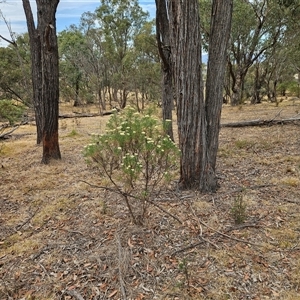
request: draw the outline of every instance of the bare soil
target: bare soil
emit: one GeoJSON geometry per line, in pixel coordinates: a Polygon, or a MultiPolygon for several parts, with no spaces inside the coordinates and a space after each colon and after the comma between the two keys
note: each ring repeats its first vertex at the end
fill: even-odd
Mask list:
{"type": "MultiPolygon", "coordinates": [[[[11,139],[3,141],[0,145],[0,299],[135,299],[254,299],[300,299],[300,129],[299,124],[238,128],[222,128],[221,132],[217,167],[220,187],[216,194],[201,194],[196,191],[180,191],[175,181],[153,200],[170,215],[152,206],[142,227],[132,224],[125,204],[119,196],[86,184],[101,185],[98,171],[88,166],[82,154],[83,147],[90,142],[91,133],[104,131],[107,117],[60,119],[60,143],[62,155],[62,161],[53,161],[48,165],[41,165],[41,147],[35,145],[35,125],[24,125],[14,132],[11,139]],[[244,223],[236,224],[234,220],[233,207],[240,199],[246,206],[244,223]],[[170,216],[175,215],[181,222],[170,216]]],[[[279,107],[269,104],[235,107],[224,106],[222,116],[223,123],[258,119],[287,118],[297,116],[300,110],[300,100],[280,102],[279,107]]],[[[61,111],[71,112],[72,108],[64,106],[61,111]]]]}

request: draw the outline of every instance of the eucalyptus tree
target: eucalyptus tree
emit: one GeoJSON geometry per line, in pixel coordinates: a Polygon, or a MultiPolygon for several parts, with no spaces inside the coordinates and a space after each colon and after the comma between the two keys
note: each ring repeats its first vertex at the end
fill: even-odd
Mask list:
{"type": "Polygon", "coordinates": [[[28,47],[28,34],[18,35],[15,40],[6,47],[0,47],[0,93],[2,98],[12,98],[16,100],[21,102],[27,106],[31,106],[31,95],[29,87],[31,83],[28,79],[30,76],[30,53],[28,47]]]}
{"type": "Polygon", "coordinates": [[[227,46],[230,30],[232,11],[232,0],[213,0],[211,7],[211,23],[209,37],[209,54],[206,97],[204,101],[203,90],[201,50],[202,46],[200,28],[199,0],[191,0],[189,1],[164,1],[169,13],[165,16],[169,18],[170,40],[172,59],[172,73],[174,80],[174,86],[177,105],[177,115],[179,144],[181,151],[180,174],[180,184],[182,188],[195,188],[205,192],[215,191],[218,185],[215,171],[218,142],[219,126],[222,101],[222,90],[224,78],[227,46]]]}
{"type": "Polygon", "coordinates": [[[299,31],[300,27],[298,20],[300,12],[300,6],[298,5],[298,1],[290,0],[288,1],[277,1],[273,6],[272,13],[277,16],[273,18],[277,20],[282,24],[282,31],[275,45],[264,52],[253,64],[254,70],[254,74],[253,78],[254,84],[251,100],[252,103],[259,103],[264,95],[266,94],[269,100],[278,104],[277,93],[277,89],[281,89],[283,93],[288,84],[292,86],[295,81],[293,75],[300,70],[297,70],[297,64],[299,67],[299,35],[296,33],[299,31]]]}
{"type": "Polygon", "coordinates": [[[96,10],[97,20],[101,29],[104,40],[105,54],[105,60],[110,62],[109,69],[110,78],[112,78],[111,85],[114,90],[114,97],[118,100],[117,96],[119,89],[121,92],[120,107],[125,108],[129,89],[129,79],[130,73],[128,67],[132,65],[127,63],[132,60],[133,51],[132,50],[132,45],[134,38],[139,32],[149,15],[139,6],[137,0],[101,0],[101,6],[96,10]]]}
{"type": "Polygon", "coordinates": [[[59,94],[59,63],[56,30],[56,21],[55,16],[59,0],[36,0],[37,10],[37,16],[36,25],[33,15],[30,2],[29,0],[22,0],[27,23],[31,56],[31,71],[33,90],[33,96],[37,129],[37,143],[43,142],[43,150],[42,163],[46,164],[52,159],[60,159],[61,155],[59,147],[58,134],[58,116],[59,94]]]}
{"type": "Polygon", "coordinates": [[[242,95],[244,82],[249,69],[257,60],[262,59],[267,50],[274,48],[282,38],[285,28],[285,21],[282,15],[278,1],[274,0],[258,0],[252,1],[236,0],[235,2],[233,16],[233,23],[230,42],[230,56],[228,61],[230,74],[232,81],[232,93],[231,104],[236,105],[240,104],[242,100],[242,95]]]}
{"type": "Polygon", "coordinates": [[[131,68],[132,75],[130,77],[131,85],[135,91],[136,105],[139,110],[144,108],[145,102],[146,100],[151,101],[159,99],[161,90],[160,81],[160,60],[157,49],[156,37],[155,32],[154,25],[154,21],[150,21],[144,23],[138,34],[134,38],[133,58],[134,58],[131,68]]]}
{"type": "MultiPolygon", "coordinates": [[[[228,70],[230,78],[227,82],[231,85],[231,105],[237,105],[242,102],[244,83],[249,70],[254,63],[265,60],[265,53],[275,48],[282,39],[287,26],[286,12],[282,8],[279,0],[234,0],[232,24],[229,49],[228,64],[228,70]]],[[[207,9],[212,0],[200,0],[203,14],[206,16],[203,20],[202,25],[203,38],[207,46],[209,27],[209,21],[207,9]]],[[[230,90],[227,86],[226,91],[230,90]]]]}
{"type": "Polygon", "coordinates": [[[70,26],[70,29],[64,30],[58,34],[58,40],[60,59],[60,93],[62,97],[67,100],[70,99],[74,99],[74,106],[79,106],[81,103],[80,91],[83,79],[83,72],[80,67],[79,62],[82,56],[84,56],[85,52],[84,50],[85,38],[81,31],[75,26],[70,26]]]}

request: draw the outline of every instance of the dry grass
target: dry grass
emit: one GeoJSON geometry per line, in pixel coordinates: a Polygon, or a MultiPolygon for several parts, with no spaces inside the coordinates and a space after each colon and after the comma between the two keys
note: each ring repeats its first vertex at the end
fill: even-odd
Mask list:
{"type": "MultiPolygon", "coordinates": [[[[125,299],[125,293],[127,299],[215,299],[300,299],[300,262],[299,258],[300,218],[300,152],[299,125],[243,128],[225,128],[221,130],[218,163],[218,175],[221,186],[216,194],[204,195],[191,191],[178,191],[175,182],[158,196],[156,200],[159,205],[182,220],[182,224],[152,206],[144,226],[139,227],[131,224],[126,207],[118,196],[92,187],[82,182],[87,181],[96,185],[101,183],[97,171],[87,166],[81,153],[82,149],[90,140],[90,133],[101,132],[104,128],[107,117],[60,119],[60,143],[63,160],[51,162],[48,166],[40,165],[41,147],[35,145],[35,127],[31,125],[22,126],[14,133],[12,139],[2,142],[0,156],[1,197],[0,202],[0,299],[82,299],[125,299]],[[236,226],[232,214],[233,200],[242,195],[247,211],[245,223],[236,226]]],[[[258,119],[271,119],[275,116],[284,118],[295,116],[300,109],[300,101],[284,101],[278,106],[267,104],[237,108],[224,106],[221,122],[229,122],[258,119]]],[[[70,108],[64,105],[62,112],[69,112],[70,108]]],[[[84,109],[93,112],[93,107],[84,109]]]]}

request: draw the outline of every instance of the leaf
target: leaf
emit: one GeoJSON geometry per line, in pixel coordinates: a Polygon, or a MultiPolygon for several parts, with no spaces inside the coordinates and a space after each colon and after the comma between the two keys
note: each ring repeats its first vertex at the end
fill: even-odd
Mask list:
{"type": "Polygon", "coordinates": [[[131,248],[135,247],[134,246],[131,242],[130,237],[128,240],[128,246],[131,248]]]}
{"type": "Polygon", "coordinates": [[[134,300],[143,300],[145,297],[145,295],[143,294],[139,294],[137,298],[134,300]]]}

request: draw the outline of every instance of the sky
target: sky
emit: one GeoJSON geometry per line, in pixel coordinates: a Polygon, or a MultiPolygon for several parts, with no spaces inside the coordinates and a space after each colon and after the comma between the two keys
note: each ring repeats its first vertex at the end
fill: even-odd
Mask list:
{"type": "MultiPolygon", "coordinates": [[[[88,0],[84,1],[72,0],[60,0],[56,14],[57,30],[59,32],[65,29],[72,24],[78,25],[81,15],[85,12],[89,11],[94,12],[96,8],[100,5],[100,0],[88,0]]],[[[11,28],[12,32],[19,34],[27,32],[26,20],[22,4],[22,0],[5,0],[5,2],[0,4],[0,9],[7,22],[8,22],[11,28]]],[[[144,10],[149,12],[151,17],[154,18],[155,14],[155,0],[151,0],[147,1],[139,0],[139,4],[144,10]]],[[[6,25],[0,14],[0,35],[10,40],[10,35],[6,25]]],[[[0,40],[0,47],[4,47],[8,44],[1,39],[0,40]]],[[[35,1],[30,0],[33,12],[35,8],[35,1]]],[[[4,0],[0,0],[1,3],[4,0]]]]}

